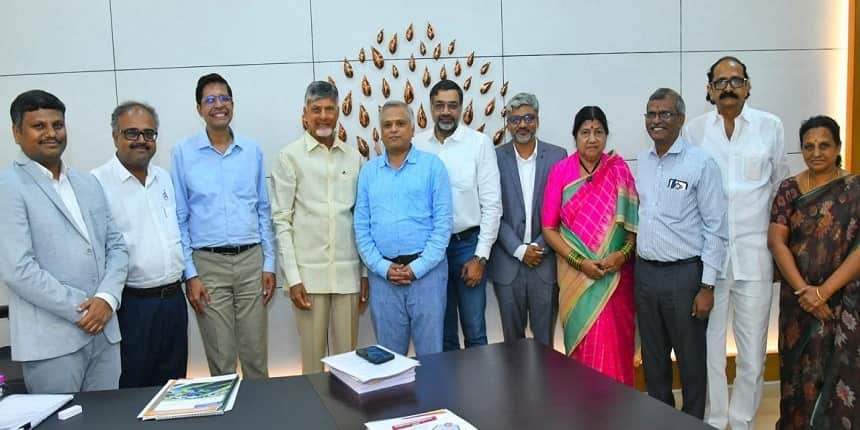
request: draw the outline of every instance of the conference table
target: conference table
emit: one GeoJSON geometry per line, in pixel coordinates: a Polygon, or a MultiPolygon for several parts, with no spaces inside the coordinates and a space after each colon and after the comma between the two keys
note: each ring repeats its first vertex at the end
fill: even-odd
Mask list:
{"type": "Polygon", "coordinates": [[[56,429],[209,429],[269,428],[282,429],[363,429],[365,422],[447,408],[481,429],[711,429],[702,422],[629,387],[622,385],[531,339],[421,356],[414,383],[360,396],[328,373],[243,381],[233,410],[221,416],[143,422],[136,419],[137,414],[159,389],[154,387],[78,393],[72,403],[82,405],[83,413],[66,421],[59,421],[55,414],[38,427],[45,430],[56,429]]]}

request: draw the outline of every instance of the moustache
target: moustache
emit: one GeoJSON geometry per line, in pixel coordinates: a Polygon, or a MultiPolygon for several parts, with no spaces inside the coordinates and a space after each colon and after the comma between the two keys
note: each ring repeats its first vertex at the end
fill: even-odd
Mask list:
{"type": "Polygon", "coordinates": [[[738,99],[739,97],[738,95],[733,92],[724,92],[722,93],[721,93],[719,98],[721,99],[732,98],[738,99]]]}

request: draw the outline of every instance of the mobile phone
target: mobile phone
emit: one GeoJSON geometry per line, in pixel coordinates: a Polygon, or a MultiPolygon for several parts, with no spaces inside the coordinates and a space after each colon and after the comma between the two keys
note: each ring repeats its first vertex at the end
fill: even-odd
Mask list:
{"type": "Polygon", "coordinates": [[[360,348],[355,351],[357,355],[358,355],[367,361],[374,364],[379,364],[384,363],[393,359],[395,355],[375,345],[371,345],[363,348],[360,348]]]}

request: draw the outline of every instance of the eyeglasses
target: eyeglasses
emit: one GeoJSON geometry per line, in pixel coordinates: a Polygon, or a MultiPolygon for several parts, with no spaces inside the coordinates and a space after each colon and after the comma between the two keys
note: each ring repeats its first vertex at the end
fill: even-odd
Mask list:
{"type": "Polygon", "coordinates": [[[522,122],[529,125],[534,123],[537,119],[537,115],[531,114],[521,115],[509,115],[506,119],[508,124],[514,125],[518,125],[522,122]]]}
{"type": "Polygon", "coordinates": [[[648,112],[643,115],[648,120],[653,120],[659,117],[662,120],[669,120],[678,115],[677,113],[668,111],[661,111],[657,112],[648,112]]]}
{"type": "Polygon", "coordinates": [[[740,88],[746,83],[748,79],[739,77],[733,77],[731,78],[721,78],[711,83],[711,87],[716,90],[721,90],[726,89],[729,85],[734,89],[740,88]]]}
{"type": "Polygon", "coordinates": [[[158,136],[158,132],[153,129],[146,129],[142,130],[135,128],[130,128],[122,130],[121,129],[121,133],[124,138],[130,141],[137,141],[140,136],[143,136],[144,140],[148,142],[154,142],[158,136]]]}
{"type": "Polygon", "coordinates": [[[446,109],[450,111],[454,111],[460,108],[460,102],[451,102],[447,103],[441,102],[433,103],[431,107],[435,111],[440,112],[446,109]]]}
{"type": "Polygon", "coordinates": [[[233,97],[229,95],[219,95],[217,96],[213,95],[209,95],[201,99],[203,104],[211,105],[216,103],[216,101],[220,101],[223,105],[229,103],[233,101],[233,97]]]}

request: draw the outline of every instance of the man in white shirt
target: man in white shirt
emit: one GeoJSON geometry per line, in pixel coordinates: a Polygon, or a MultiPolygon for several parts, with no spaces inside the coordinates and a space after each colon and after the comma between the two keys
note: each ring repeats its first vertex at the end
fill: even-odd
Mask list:
{"type": "Polygon", "coordinates": [[[727,260],[715,289],[713,310],[710,315],[707,330],[709,412],[704,421],[722,430],[728,423],[733,430],[751,429],[761,396],[773,276],[772,258],[767,247],[767,234],[771,201],[780,183],[788,174],[782,121],[775,115],[752,108],[745,103],[751,88],[746,66],[735,57],[722,57],[713,64],[708,72],[707,99],[717,108],[690,121],[684,133],[692,143],[708,151],[720,167],[724,188],[729,200],[728,214],[729,242],[727,260]],[[733,330],[738,351],[731,403],[729,401],[726,374],[726,340],[729,308],[733,309],[733,330]]]}
{"type": "Polygon", "coordinates": [[[116,389],[120,375],[120,331],[114,313],[118,307],[127,273],[128,255],[124,241],[110,214],[101,188],[95,178],[70,168],[60,159],[67,145],[65,106],[56,96],[41,90],[31,90],[17,96],[11,105],[12,133],[22,152],[9,168],[0,170],[0,238],[0,280],[9,287],[10,333],[13,360],[22,362],[23,377],[29,393],[40,394],[116,389]]]}
{"type": "Polygon", "coordinates": [[[496,149],[499,170],[510,173],[501,178],[501,186],[503,213],[500,224],[498,239],[494,245],[488,268],[499,304],[499,309],[505,341],[513,341],[525,337],[525,329],[529,324],[535,340],[552,348],[558,301],[558,290],[555,255],[546,244],[542,232],[541,211],[547,178],[552,167],[567,156],[565,149],[537,139],[536,134],[539,124],[539,103],[534,94],[520,93],[511,98],[506,107],[507,128],[512,140],[496,149]]]}
{"type": "Polygon", "coordinates": [[[447,251],[449,270],[447,298],[444,328],[443,351],[459,349],[458,314],[463,333],[465,347],[487,344],[485,317],[486,297],[486,274],[484,269],[498,234],[502,212],[499,172],[493,145],[486,135],[459,124],[462,111],[463,91],[454,81],[442,80],[432,87],[430,93],[431,114],[434,121],[434,128],[415,136],[413,142],[418,149],[438,155],[446,166],[452,187],[453,213],[453,232],[447,251]]]}
{"type": "Polygon", "coordinates": [[[116,106],[111,116],[112,135],[116,151],[114,156],[92,172],[103,188],[112,215],[128,246],[129,258],[128,276],[123,290],[122,307],[117,311],[122,339],[120,346],[122,362],[122,372],[119,383],[120,388],[144,387],[164,384],[168,379],[185,378],[188,352],[187,325],[187,307],[180,281],[184,266],[180,235],[176,218],[174,191],[169,173],[150,162],[156,151],[159,122],[155,109],[143,103],[131,101],[116,106]]]}
{"type": "Polygon", "coordinates": [[[274,183],[272,205],[272,215],[280,264],[286,275],[286,288],[292,301],[301,342],[303,374],[318,373],[324,370],[321,360],[324,356],[355,350],[360,312],[367,306],[368,280],[356,248],[353,220],[358,175],[363,160],[357,149],[336,138],[335,128],[338,123],[338,90],[328,82],[316,80],[307,87],[304,101],[303,118],[307,131],[297,140],[286,145],[280,152],[278,162],[272,173],[274,183]],[[329,338],[332,346],[328,351],[329,338]]]}

